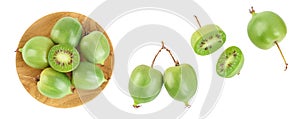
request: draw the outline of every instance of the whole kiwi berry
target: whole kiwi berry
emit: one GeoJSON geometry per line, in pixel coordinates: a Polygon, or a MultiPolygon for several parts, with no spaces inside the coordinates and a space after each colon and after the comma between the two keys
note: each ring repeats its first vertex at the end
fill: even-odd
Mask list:
{"type": "Polygon", "coordinates": [[[50,98],[57,99],[65,97],[67,95],[72,94],[71,87],[71,82],[67,75],[64,73],[58,72],[54,70],[51,68],[46,68],[41,72],[39,82],[37,82],[37,87],[39,92],[43,95],[50,98]]]}
{"type": "Polygon", "coordinates": [[[78,20],[77,18],[68,17],[64,17],[60,19],[59,19],[53,27],[50,34],[51,39],[56,43],[61,44],[68,44],[74,46],[72,47],[76,47],[78,44],[81,38],[82,33],[83,29],[81,24],[78,20]]]}
{"type": "Polygon", "coordinates": [[[191,65],[187,64],[181,64],[176,66],[170,67],[169,68],[165,70],[163,78],[164,82],[164,86],[166,89],[169,95],[174,99],[178,101],[180,101],[184,103],[186,107],[190,107],[189,101],[195,94],[197,90],[198,80],[197,82],[197,77],[196,73],[194,69],[191,65]]]}
{"type": "Polygon", "coordinates": [[[138,108],[140,103],[146,103],[151,101],[155,99],[159,94],[161,90],[163,83],[163,76],[160,71],[157,70],[152,67],[145,65],[139,65],[132,71],[128,85],[128,89],[130,94],[134,101],[133,107],[138,108]]]}
{"type": "Polygon", "coordinates": [[[33,68],[38,69],[43,69],[49,66],[47,58],[48,53],[50,49],[54,44],[50,38],[43,36],[35,36],[31,38],[25,43],[24,47],[19,49],[19,50],[22,54],[22,58],[27,65],[33,68]]]}
{"type": "Polygon", "coordinates": [[[104,65],[105,60],[108,58],[110,52],[110,48],[109,43],[106,37],[102,32],[98,31],[94,31],[90,33],[82,38],[79,44],[80,50],[80,51],[85,58],[90,62],[92,63],[104,65]]]}
{"type": "Polygon", "coordinates": [[[103,71],[95,64],[88,62],[84,61],[86,62],[80,62],[79,66],[72,72],[72,83],[76,89],[87,90],[92,90],[96,89],[102,85],[103,83],[107,81],[107,79],[105,79],[103,71]]]}
{"type": "Polygon", "coordinates": [[[53,46],[50,50],[48,54],[48,61],[51,67],[55,70],[61,72],[68,72],[72,71],[76,68],[77,68],[80,62],[80,56],[77,50],[73,46],[66,44],[59,44],[54,46],[53,46]]]}

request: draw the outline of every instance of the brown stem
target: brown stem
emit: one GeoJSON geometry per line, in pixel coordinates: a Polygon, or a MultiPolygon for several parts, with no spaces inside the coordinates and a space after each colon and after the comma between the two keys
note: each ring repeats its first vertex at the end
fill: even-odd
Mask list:
{"type": "Polygon", "coordinates": [[[134,108],[138,108],[142,106],[139,105],[133,105],[134,108]]]}
{"type": "Polygon", "coordinates": [[[22,52],[22,48],[18,48],[13,52],[22,52]]]}
{"type": "Polygon", "coordinates": [[[162,42],[162,46],[157,53],[154,58],[151,65],[151,68],[153,68],[153,66],[157,57],[162,50],[164,49],[169,52],[169,53],[173,60],[175,64],[175,66],[179,66],[179,64],[178,60],[175,59],[170,50],[166,47],[165,46],[163,40],[162,42]]]}
{"type": "Polygon", "coordinates": [[[250,10],[249,8],[250,15],[251,13],[252,15],[255,14],[255,11],[252,5],[250,10]]]}
{"type": "Polygon", "coordinates": [[[201,28],[202,27],[198,18],[195,14],[194,16],[198,24],[199,28],[201,28]]]}
{"type": "Polygon", "coordinates": [[[75,93],[76,89],[75,87],[72,87],[71,90],[72,93],[75,93]]]}
{"type": "Polygon", "coordinates": [[[187,102],[185,102],[185,108],[190,108],[192,106],[187,102]]]}
{"type": "Polygon", "coordinates": [[[165,47],[165,50],[168,51],[173,60],[175,64],[175,66],[179,66],[179,64],[178,60],[176,60],[169,49],[165,47]]]}
{"type": "Polygon", "coordinates": [[[38,82],[40,81],[40,75],[38,75],[35,77],[35,81],[38,82]]]}
{"type": "Polygon", "coordinates": [[[161,51],[165,48],[164,43],[162,40],[162,46],[155,56],[152,62],[151,67],[152,69],[153,67],[153,66],[157,57],[161,51]]]}
{"type": "Polygon", "coordinates": [[[279,45],[277,42],[278,41],[273,42],[275,43],[278,49],[279,50],[282,57],[286,66],[284,71],[286,71],[288,67],[288,63],[287,63],[285,58],[279,45]]]}

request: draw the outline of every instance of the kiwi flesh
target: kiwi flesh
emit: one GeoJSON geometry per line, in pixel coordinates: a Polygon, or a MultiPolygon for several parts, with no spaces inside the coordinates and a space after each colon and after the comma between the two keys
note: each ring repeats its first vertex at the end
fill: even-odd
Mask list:
{"type": "Polygon", "coordinates": [[[70,72],[77,68],[80,62],[80,56],[77,50],[73,46],[65,44],[59,44],[54,46],[50,49],[50,50],[48,54],[48,61],[51,67],[55,70],[59,72],[70,72]]]}
{"type": "Polygon", "coordinates": [[[200,28],[192,34],[191,43],[195,53],[202,56],[208,55],[213,53],[221,47],[222,47],[226,40],[226,35],[224,31],[218,26],[214,24],[209,24],[200,28]]]}
{"type": "Polygon", "coordinates": [[[239,73],[244,63],[244,57],[242,52],[239,48],[235,46],[230,46],[232,47],[227,48],[220,56],[216,65],[216,70],[218,75],[225,78],[230,78],[239,73]]]}

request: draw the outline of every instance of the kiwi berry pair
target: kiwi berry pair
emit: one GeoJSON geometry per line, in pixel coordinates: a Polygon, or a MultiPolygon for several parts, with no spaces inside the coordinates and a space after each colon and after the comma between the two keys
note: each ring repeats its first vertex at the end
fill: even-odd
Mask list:
{"type": "Polygon", "coordinates": [[[134,101],[133,107],[137,108],[141,106],[138,104],[150,102],[155,99],[159,94],[161,90],[163,85],[166,89],[169,95],[175,100],[180,101],[184,103],[186,107],[189,107],[189,100],[193,97],[196,92],[198,83],[197,82],[197,77],[193,67],[188,64],[180,64],[173,56],[170,50],[164,46],[164,44],[162,41],[162,46],[155,56],[152,63],[151,67],[146,65],[140,65],[135,68],[131,73],[129,82],[128,87],[130,94],[134,101]],[[163,74],[159,71],[153,68],[153,65],[158,55],[164,48],[167,52],[168,51],[174,62],[175,66],[167,68],[163,74]]]}
{"type": "MultiPolygon", "coordinates": [[[[223,45],[226,41],[226,35],[224,31],[218,26],[214,24],[209,24],[202,27],[197,17],[198,16],[194,16],[199,26],[199,29],[194,32],[191,38],[191,42],[192,48],[193,48],[195,53],[202,56],[205,56],[213,53],[223,46],[223,45]]],[[[239,48],[235,46],[230,46],[232,47],[227,48],[220,56],[216,65],[216,71],[218,75],[225,78],[229,78],[235,76],[233,75],[239,74],[244,62],[244,57],[242,52],[239,48]]]]}

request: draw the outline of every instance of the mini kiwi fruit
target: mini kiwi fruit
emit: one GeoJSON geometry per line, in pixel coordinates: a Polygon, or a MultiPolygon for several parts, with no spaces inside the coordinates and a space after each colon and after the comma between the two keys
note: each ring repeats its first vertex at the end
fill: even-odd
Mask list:
{"type": "Polygon", "coordinates": [[[80,56],[78,52],[73,46],[66,44],[60,44],[53,46],[50,50],[48,54],[48,61],[51,67],[55,70],[59,72],[69,72],[74,70],[79,65],[80,61],[80,56]]]}
{"type": "Polygon", "coordinates": [[[201,25],[197,17],[198,16],[194,16],[197,21],[198,25],[199,25],[199,29],[195,31],[192,35],[191,40],[191,45],[194,50],[195,53],[202,56],[208,55],[213,53],[219,49],[221,47],[222,47],[226,40],[226,35],[224,31],[217,25],[213,24],[209,24],[204,26],[201,26],[201,25]]]}
{"type": "Polygon", "coordinates": [[[216,70],[218,75],[225,78],[230,78],[237,74],[239,74],[242,67],[244,63],[244,57],[242,52],[239,48],[235,46],[230,46],[232,47],[227,48],[220,56],[216,65],[216,70]]]}

